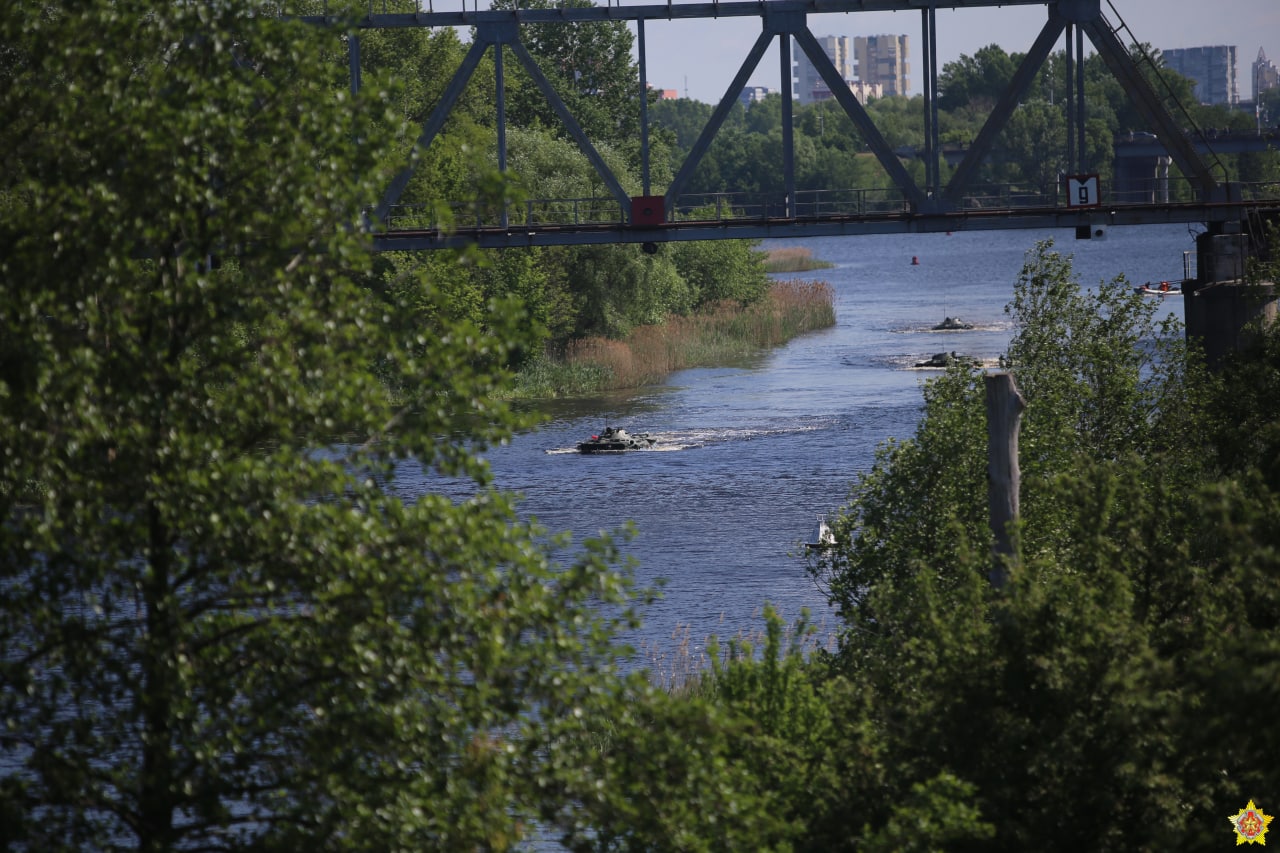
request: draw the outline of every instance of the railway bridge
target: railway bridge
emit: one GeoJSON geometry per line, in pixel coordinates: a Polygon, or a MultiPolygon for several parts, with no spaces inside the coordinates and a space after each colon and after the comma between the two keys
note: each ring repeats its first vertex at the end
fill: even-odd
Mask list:
{"type": "Polygon", "coordinates": [[[467,10],[455,11],[374,12],[357,18],[317,15],[303,18],[316,25],[340,28],[347,36],[352,90],[360,87],[360,33],[369,29],[471,27],[472,46],[425,123],[403,169],[386,191],[371,218],[379,249],[419,251],[471,245],[499,248],[615,242],[648,245],[680,240],[1053,227],[1072,228],[1082,237],[1104,226],[1169,222],[1201,222],[1212,232],[1230,232],[1266,211],[1280,208],[1280,185],[1234,185],[1207,159],[1219,145],[1168,112],[1124,42],[1141,42],[1126,27],[1114,0],[763,0],[759,2],[696,2],[625,6],[610,0],[604,6],[467,10]],[[487,210],[464,202],[447,226],[433,217],[439,201],[407,203],[402,199],[420,153],[436,139],[484,55],[492,49],[496,79],[497,169],[507,169],[504,55],[513,56],[551,106],[610,194],[602,199],[533,199],[518,209],[487,210]],[[686,186],[767,50],[776,43],[782,80],[791,81],[793,44],[811,62],[890,179],[891,189],[836,188],[798,191],[795,184],[793,102],[789,85],[782,88],[782,191],[773,195],[736,193],[689,194],[686,186]],[[637,34],[641,196],[629,196],[522,41],[522,30],[529,25],[626,22],[637,34]],[[671,183],[659,190],[651,188],[645,23],[752,17],[760,22],[759,35],[671,183]],[[924,181],[918,184],[849,88],[809,28],[814,16],[887,11],[918,14],[923,48],[923,144],[911,154],[924,161],[924,181]],[[945,149],[938,141],[937,11],[1036,5],[1045,10],[1045,22],[972,143],[962,151],[945,149]],[[1067,67],[1066,176],[1052,195],[975,185],[977,170],[1054,47],[1063,43],[1067,67]],[[1130,146],[1128,154],[1175,165],[1186,186],[1180,194],[1135,187],[1132,175],[1110,188],[1091,181],[1085,146],[1084,58],[1086,37],[1155,134],[1130,146]],[[955,166],[947,183],[942,183],[942,162],[955,166]]]}
{"type": "MultiPolygon", "coordinates": [[[[1212,159],[1221,144],[1170,113],[1124,42],[1142,44],[1119,16],[1124,0],[735,0],[622,6],[622,0],[607,0],[604,6],[467,10],[456,10],[371,11],[363,16],[303,16],[307,22],[341,31],[347,40],[351,90],[360,89],[360,33],[375,29],[469,27],[471,47],[425,122],[405,164],[369,217],[379,250],[427,251],[471,245],[494,249],[608,243],[636,243],[653,252],[663,242],[735,238],[771,238],[1028,228],[1067,228],[1079,238],[1101,236],[1111,226],[1169,223],[1202,223],[1197,280],[1185,283],[1184,293],[1204,296],[1188,314],[1188,329],[1238,328],[1251,310],[1230,286],[1242,279],[1247,258],[1263,251],[1264,226],[1280,217],[1280,184],[1235,184],[1212,159]],[[605,198],[531,200],[519,208],[470,206],[444,224],[433,219],[438,203],[407,203],[402,197],[422,153],[436,139],[483,58],[492,49],[495,77],[497,169],[507,170],[504,57],[512,55],[555,112],[608,191],[605,198]],[[798,191],[795,180],[793,99],[789,84],[782,87],[781,116],[783,190],[776,194],[689,194],[688,183],[767,50],[776,44],[781,80],[792,80],[792,46],[808,58],[889,178],[890,189],[838,188],[798,191]],[[730,18],[757,19],[761,31],[673,179],[663,188],[651,187],[645,26],[648,22],[730,18]],[[579,25],[620,21],[635,29],[638,65],[635,102],[639,111],[641,195],[629,195],[523,42],[522,30],[529,25],[579,25]],[[918,15],[923,49],[923,141],[914,155],[924,160],[924,182],[916,181],[847,85],[809,27],[814,16],[889,11],[918,15]],[[964,151],[945,151],[939,143],[938,110],[937,11],[1015,6],[1042,6],[1046,20],[970,145],[964,151]],[[1050,194],[976,185],[978,170],[1054,47],[1064,45],[1067,87],[1064,179],[1050,194]],[[1121,85],[1152,132],[1130,142],[1128,154],[1165,165],[1162,189],[1142,187],[1135,194],[1132,174],[1119,186],[1103,187],[1086,160],[1085,39],[1121,85]],[[1185,185],[1169,193],[1167,166],[1172,164],[1185,185]],[[942,179],[944,155],[955,157],[948,181],[942,179]]],[[[1276,140],[1261,137],[1246,144],[1272,146],[1276,140]]]]}

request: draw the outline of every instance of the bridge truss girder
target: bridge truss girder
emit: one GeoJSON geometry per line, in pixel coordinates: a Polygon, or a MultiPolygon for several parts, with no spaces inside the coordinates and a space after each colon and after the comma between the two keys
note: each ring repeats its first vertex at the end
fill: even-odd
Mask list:
{"type": "Polygon", "coordinates": [[[521,40],[522,24],[634,21],[638,36],[640,78],[636,85],[641,112],[641,156],[645,197],[649,194],[644,21],[736,17],[760,17],[762,30],[699,137],[663,195],[663,223],[623,221],[622,226],[648,227],[669,222],[676,200],[710,146],[769,45],[777,39],[783,81],[783,166],[788,218],[795,217],[794,158],[790,52],[792,40],[811,61],[904,198],[911,215],[938,216],[958,211],[964,192],[1058,40],[1066,33],[1068,68],[1068,155],[1070,168],[1084,167],[1083,34],[1087,36],[1185,175],[1192,180],[1201,202],[1228,200],[1192,144],[1166,110],[1101,11],[1100,0],[770,0],[766,2],[726,2],[575,8],[372,14],[354,20],[320,15],[302,18],[310,23],[348,29],[352,88],[359,88],[359,30],[416,27],[472,26],[473,44],[424,125],[405,166],[388,188],[374,214],[380,224],[399,201],[422,155],[439,133],[486,51],[493,48],[496,76],[498,169],[506,169],[503,47],[508,48],[541,92],[621,207],[625,218],[634,205],[521,40]],[[925,188],[918,186],[843,80],[807,25],[810,14],[920,10],[924,54],[925,188]],[[1012,6],[1046,6],[1047,21],[946,187],[940,187],[937,109],[936,10],[1012,6]]]}

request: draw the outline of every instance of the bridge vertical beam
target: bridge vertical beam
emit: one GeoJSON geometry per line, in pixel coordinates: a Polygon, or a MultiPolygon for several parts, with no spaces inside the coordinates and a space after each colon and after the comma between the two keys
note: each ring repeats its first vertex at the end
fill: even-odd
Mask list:
{"type": "Polygon", "coordinates": [[[1016,71],[1009,87],[998,102],[961,163],[957,168],[946,190],[946,198],[951,205],[958,207],[961,195],[973,177],[982,161],[989,152],[996,137],[1002,131],[1013,111],[1029,89],[1037,73],[1064,29],[1065,21],[1051,8],[1048,20],[1031,48],[1016,71]]]}
{"type": "Polygon", "coordinates": [[[787,218],[796,218],[796,195],[794,157],[794,116],[791,80],[792,72],[791,41],[789,36],[780,35],[778,39],[781,81],[785,84],[783,88],[781,110],[783,157],[783,176],[786,211],[787,218]]]}
{"type": "MultiPolygon", "coordinates": [[[[503,49],[502,43],[494,44],[495,84],[496,129],[497,152],[499,172],[505,174],[507,169],[506,121],[505,108],[505,83],[503,49]]],[[[503,229],[509,228],[509,214],[506,199],[504,195],[500,217],[500,224],[503,229]]]]}
{"type": "Polygon", "coordinates": [[[1065,91],[1066,97],[1065,110],[1067,138],[1066,143],[1066,170],[1068,174],[1077,174],[1083,170],[1077,167],[1078,160],[1076,154],[1074,129],[1076,121],[1075,72],[1075,52],[1073,46],[1073,25],[1069,21],[1065,27],[1065,91]]]}
{"type": "Polygon", "coordinates": [[[1086,144],[1086,126],[1087,122],[1086,109],[1085,75],[1084,33],[1081,27],[1075,27],[1076,65],[1076,96],[1077,100],[1076,117],[1077,150],[1078,154],[1077,166],[1080,173],[1090,171],[1090,166],[1086,144]]]}
{"type": "Polygon", "coordinates": [[[936,6],[931,4],[922,10],[922,42],[925,65],[923,89],[924,109],[924,141],[926,176],[925,194],[936,210],[941,182],[939,158],[937,80],[936,6]]]}
{"type": "Polygon", "coordinates": [[[642,186],[642,194],[647,197],[651,195],[650,174],[650,159],[649,138],[647,65],[645,35],[645,22],[643,18],[637,20],[637,35],[640,117],[640,127],[642,186]]]}

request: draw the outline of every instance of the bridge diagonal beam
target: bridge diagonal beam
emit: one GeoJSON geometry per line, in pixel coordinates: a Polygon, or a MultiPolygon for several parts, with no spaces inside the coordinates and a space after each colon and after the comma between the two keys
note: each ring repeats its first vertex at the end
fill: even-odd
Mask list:
{"type": "Polygon", "coordinates": [[[890,177],[916,209],[921,209],[926,203],[926,197],[912,178],[857,99],[832,62],[806,25],[794,33],[797,42],[855,126],[890,177]]]}
{"type": "Polygon", "coordinates": [[[1100,12],[1095,18],[1082,22],[1081,26],[1087,34],[1105,63],[1122,86],[1143,117],[1157,133],[1160,141],[1185,175],[1196,183],[1204,200],[1213,200],[1219,189],[1217,182],[1187,136],[1164,107],[1156,93],[1106,19],[1100,12]]]}
{"type": "Polygon", "coordinates": [[[667,190],[665,203],[668,220],[670,219],[675,200],[682,191],[705,154],[763,55],[772,38],[770,33],[762,32],[755,42],[703,130],[667,190]]]}
{"type": "Polygon", "coordinates": [[[995,106],[966,155],[953,174],[945,192],[946,201],[953,206],[959,206],[964,191],[972,180],[984,158],[989,154],[996,138],[1004,128],[1017,105],[1024,97],[1032,84],[1036,75],[1064,30],[1066,21],[1051,8],[1048,20],[1016,71],[1009,85],[995,106]]]}
{"type": "Polygon", "coordinates": [[[375,220],[383,224],[391,207],[398,203],[404,191],[415,172],[421,153],[426,150],[440,131],[488,48],[488,44],[477,38],[472,44],[463,61],[447,85],[442,97],[424,123],[422,132],[410,152],[408,165],[399,172],[389,185],[375,212],[375,220]]]}
{"type": "Polygon", "coordinates": [[[577,144],[580,150],[588,159],[624,211],[629,215],[630,207],[630,197],[589,140],[579,124],[570,113],[567,107],[529,52],[520,40],[516,39],[511,41],[509,46],[519,61],[553,109],[577,144]]]}

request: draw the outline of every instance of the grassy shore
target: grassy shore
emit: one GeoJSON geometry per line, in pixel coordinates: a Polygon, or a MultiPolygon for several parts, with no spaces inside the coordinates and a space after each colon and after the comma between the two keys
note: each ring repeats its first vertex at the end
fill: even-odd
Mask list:
{"type": "Polygon", "coordinates": [[[778,273],[801,272],[834,267],[832,263],[813,258],[810,248],[783,248],[770,250],[765,261],[765,268],[768,273],[778,273]]]}
{"type": "Polygon", "coordinates": [[[541,359],[522,370],[516,379],[515,396],[525,398],[586,396],[604,391],[642,386],[662,381],[672,372],[693,367],[725,364],[785,342],[805,332],[835,325],[834,292],[826,282],[791,280],[774,283],[765,299],[754,305],[743,307],[733,303],[723,303],[706,312],[686,317],[672,317],[660,325],[636,327],[625,339],[587,338],[572,343],[563,360],[541,359]]]}

